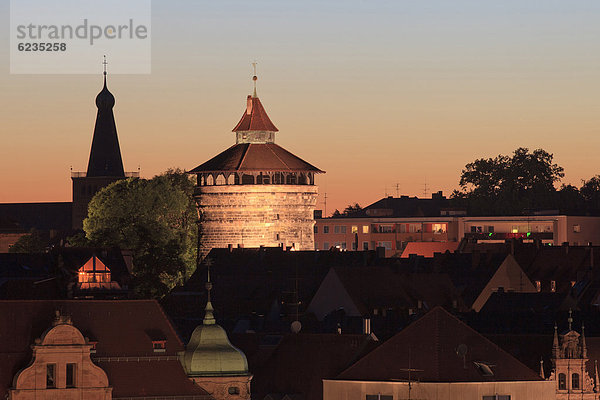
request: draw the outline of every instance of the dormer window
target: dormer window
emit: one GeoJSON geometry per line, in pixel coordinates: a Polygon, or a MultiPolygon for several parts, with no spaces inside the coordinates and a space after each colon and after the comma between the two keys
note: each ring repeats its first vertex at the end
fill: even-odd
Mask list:
{"type": "Polygon", "coordinates": [[[153,351],[155,353],[162,353],[166,352],[166,340],[154,340],[152,341],[153,351]]]}
{"type": "Polygon", "coordinates": [[[90,353],[95,354],[96,352],[96,347],[98,342],[96,341],[89,341],[88,344],[91,345],[90,352],[90,353]]]}

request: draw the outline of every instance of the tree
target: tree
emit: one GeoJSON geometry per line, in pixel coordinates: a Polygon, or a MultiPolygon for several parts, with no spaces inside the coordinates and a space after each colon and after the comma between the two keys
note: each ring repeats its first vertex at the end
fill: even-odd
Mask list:
{"type": "Polygon", "coordinates": [[[14,245],[9,248],[9,253],[42,253],[48,251],[49,244],[47,238],[40,231],[35,229],[31,229],[28,234],[21,236],[14,245]]]}
{"type": "Polygon", "coordinates": [[[588,180],[584,180],[581,189],[580,187],[580,192],[582,196],[585,201],[588,211],[595,214],[600,211],[600,175],[596,175],[588,180]]]}
{"type": "Polygon", "coordinates": [[[133,275],[136,293],[143,297],[160,297],[164,295],[177,284],[182,283],[195,270],[197,250],[197,214],[192,194],[194,185],[186,174],[179,170],[170,170],[149,180],[134,178],[118,181],[99,191],[90,202],[88,209],[88,215],[83,224],[87,239],[95,246],[118,247],[132,250],[134,266],[133,275]]]}
{"type": "Polygon", "coordinates": [[[547,208],[556,207],[557,203],[556,189],[554,185],[564,176],[563,168],[553,162],[553,155],[542,149],[537,149],[530,153],[528,148],[517,148],[511,156],[499,155],[495,158],[479,159],[466,165],[461,174],[460,183],[461,191],[453,194],[453,198],[466,200],[471,213],[495,215],[520,214],[524,209],[547,208]]]}
{"type": "Polygon", "coordinates": [[[351,216],[361,211],[362,211],[362,207],[357,203],[356,203],[353,205],[351,204],[347,206],[344,210],[342,215],[345,216],[351,216]]]}

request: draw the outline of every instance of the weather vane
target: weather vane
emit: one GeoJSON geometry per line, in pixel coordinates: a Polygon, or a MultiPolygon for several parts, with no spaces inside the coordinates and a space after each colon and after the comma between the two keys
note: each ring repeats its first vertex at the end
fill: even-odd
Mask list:
{"type": "Polygon", "coordinates": [[[257,77],[256,66],[257,64],[256,59],[252,64],[254,73],[253,77],[254,89],[253,97],[257,97],[256,86],[256,82],[258,78],[257,77]]]}
{"type": "Polygon", "coordinates": [[[104,69],[103,74],[106,75],[107,75],[107,64],[108,64],[106,60],[106,55],[104,55],[103,58],[103,71],[104,69]]]}

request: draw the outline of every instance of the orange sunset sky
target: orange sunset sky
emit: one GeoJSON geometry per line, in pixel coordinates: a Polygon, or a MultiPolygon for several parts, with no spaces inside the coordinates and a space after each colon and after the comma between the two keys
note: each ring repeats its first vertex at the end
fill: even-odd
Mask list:
{"type": "MultiPolygon", "coordinates": [[[[397,183],[401,194],[422,196],[425,182],[429,191],[443,190],[448,196],[457,186],[462,167],[476,158],[511,153],[516,147],[542,148],[554,154],[556,162],[566,168],[563,183],[581,184],[581,180],[599,174],[600,122],[600,1],[391,1],[219,2],[154,0],[152,4],[152,73],[148,75],[111,75],[109,54],[109,88],[116,97],[115,114],[125,169],[132,172],[140,166],[142,177],[150,177],[171,167],[191,169],[235,143],[232,131],[245,107],[245,96],[251,92],[251,61],[258,60],[258,94],[272,121],[280,129],[275,142],[328,173],[317,178],[321,194],[328,192],[327,213],[355,202],[367,206],[387,193],[395,196],[397,183]]],[[[0,30],[0,149],[0,202],[71,201],[70,166],[75,171],[86,170],[96,112],[94,100],[101,87],[101,53],[98,57],[98,75],[10,75],[7,29],[0,30]]],[[[8,25],[8,1],[0,1],[0,14],[8,25]]]]}

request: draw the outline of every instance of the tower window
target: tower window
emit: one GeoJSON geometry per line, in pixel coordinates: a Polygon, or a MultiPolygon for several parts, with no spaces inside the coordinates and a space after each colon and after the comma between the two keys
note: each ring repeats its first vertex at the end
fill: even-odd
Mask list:
{"type": "Polygon", "coordinates": [[[558,376],[558,389],[561,390],[566,390],[566,376],[564,373],[560,373],[558,376]]]}
{"type": "Polygon", "coordinates": [[[56,364],[47,364],[46,367],[46,388],[56,388],[56,364]]]}
{"type": "Polygon", "coordinates": [[[571,388],[574,389],[578,389],[580,388],[579,379],[579,374],[577,373],[573,373],[572,376],[572,381],[571,388]]]}
{"type": "Polygon", "coordinates": [[[228,388],[228,393],[231,395],[239,395],[240,393],[240,391],[238,387],[233,386],[228,388]]]}
{"type": "Polygon", "coordinates": [[[152,343],[153,348],[153,352],[158,353],[164,353],[166,350],[166,340],[153,340],[152,343]]]}

